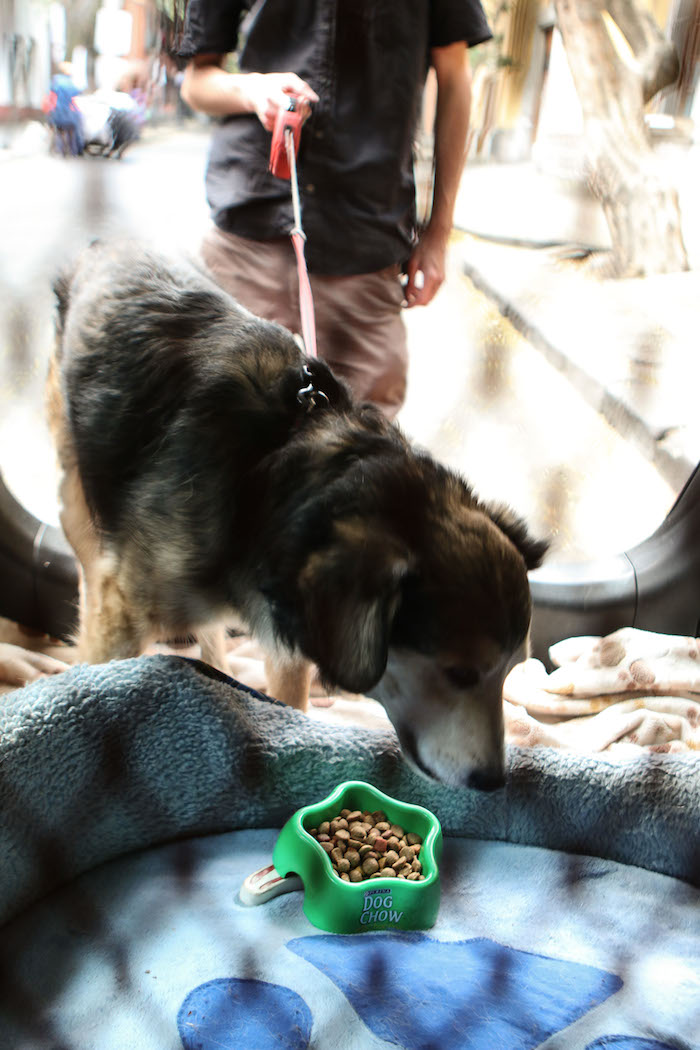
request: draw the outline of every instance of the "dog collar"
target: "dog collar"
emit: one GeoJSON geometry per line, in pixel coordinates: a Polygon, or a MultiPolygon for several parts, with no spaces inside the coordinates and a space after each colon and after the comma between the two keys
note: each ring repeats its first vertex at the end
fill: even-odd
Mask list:
{"type": "Polygon", "coordinates": [[[301,387],[297,393],[297,402],[302,405],[307,413],[324,404],[329,405],[329,398],[324,392],[316,387],[313,375],[308,366],[304,365],[302,369],[302,382],[307,381],[307,385],[301,387]]]}

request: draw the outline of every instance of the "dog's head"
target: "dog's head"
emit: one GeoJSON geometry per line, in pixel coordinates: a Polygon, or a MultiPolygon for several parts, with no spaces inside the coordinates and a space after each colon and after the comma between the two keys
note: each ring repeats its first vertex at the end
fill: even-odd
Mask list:
{"type": "Polygon", "coordinates": [[[330,541],[317,548],[307,559],[298,578],[301,618],[299,641],[305,654],[315,661],[327,682],[377,698],[387,710],[407,758],[426,775],[449,784],[487,789],[502,785],[504,777],[502,686],[509,669],[527,656],[531,603],[527,571],[540,563],[547,546],[531,539],[523,523],[505,508],[480,504],[461,479],[424,460],[420,471],[421,483],[404,488],[410,503],[402,505],[388,478],[380,498],[369,502],[379,513],[336,516],[330,541]]]}
{"type": "Polygon", "coordinates": [[[527,658],[531,605],[527,571],[540,563],[545,547],[532,541],[519,521],[501,511],[465,507],[450,518],[434,524],[433,541],[406,573],[399,588],[400,599],[392,620],[386,668],[371,694],[382,702],[396,730],[405,755],[421,772],[448,784],[488,790],[504,785],[504,735],[502,695],[504,679],[515,664],[527,658]]]}

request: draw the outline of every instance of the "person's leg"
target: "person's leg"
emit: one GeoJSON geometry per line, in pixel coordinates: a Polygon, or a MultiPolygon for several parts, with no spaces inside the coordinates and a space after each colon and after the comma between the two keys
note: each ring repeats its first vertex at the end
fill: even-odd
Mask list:
{"type": "Polygon", "coordinates": [[[85,145],[85,138],[83,124],[81,118],[76,118],[73,130],[73,144],[76,156],[80,156],[84,153],[85,145]]]}
{"type": "Polygon", "coordinates": [[[225,233],[214,226],[206,234],[200,250],[201,257],[215,282],[254,314],[268,320],[278,322],[294,332],[300,331],[298,293],[292,246],[287,238],[268,241],[252,240],[225,233]]]}
{"type": "Polygon", "coordinates": [[[338,277],[312,275],[311,279],[316,315],[318,352],[336,374],[344,378],[358,399],[370,401],[377,405],[389,419],[394,419],[405,399],[408,363],[407,340],[401,312],[403,297],[398,267],[391,267],[375,273],[338,277]]]}
{"type": "Polygon", "coordinates": [[[57,151],[60,156],[66,156],[66,151],[67,147],[66,142],[66,133],[64,128],[56,125],[56,137],[57,151]]]}
{"type": "MultiPolygon", "coordinates": [[[[372,401],[391,419],[397,414],[405,398],[408,356],[406,334],[401,314],[403,294],[399,279],[399,268],[395,266],[374,273],[340,277],[310,275],[315,310],[318,352],[336,374],[345,379],[358,399],[372,401]]],[[[294,252],[290,240],[255,241],[225,233],[214,226],[205,237],[201,250],[202,259],[216,282],[252,312],[266,319],[277,321],[296,333],[301,332],[298,281],[294,252]]]]}

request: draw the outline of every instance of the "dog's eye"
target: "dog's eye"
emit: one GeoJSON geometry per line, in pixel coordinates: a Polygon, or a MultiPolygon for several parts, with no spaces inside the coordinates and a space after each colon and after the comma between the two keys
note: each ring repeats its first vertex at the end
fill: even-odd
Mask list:
{"type": "Polygon", "coordinates": [[[479,672],[474,668],[454,666],[444,668],[445,675],[452,686],[459,689],[468,689],[473,687],[479,682],[479,672]]]}

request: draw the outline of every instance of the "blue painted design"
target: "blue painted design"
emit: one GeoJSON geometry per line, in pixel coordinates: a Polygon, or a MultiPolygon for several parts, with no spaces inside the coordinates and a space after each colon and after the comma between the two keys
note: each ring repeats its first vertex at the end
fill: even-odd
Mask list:
{"type": "Polygon", "coordinates": [[[669,1044],[642,1037],[618,1035],[608,1035],[597,1039],[586,1047],[586,1050],[675,1050],[669,1044]]]}
{"type": "Polygon", "coordinates": [[[177,1021],[178,1029],[184,1050],[297,1050],[308,1050],[313,1019],[309,1009],[301,997],[286,987],[252,979],[223,978],[210,981],[198,986],[189,993],[179,1011],[177,1021]]]}
{"type": "Polygon", "coordinates": [[[613,994],[623,985],[619,976],[588,966],[520,951],[483,939],[443,943],[423,934],[391,932],[349,936],[321,935],[290,940],[286,947],[317,967],[339,987],[369,1029],[388,1043],[413,1050],[532,1050],[613,994]]]}

